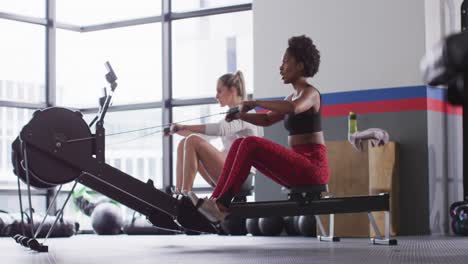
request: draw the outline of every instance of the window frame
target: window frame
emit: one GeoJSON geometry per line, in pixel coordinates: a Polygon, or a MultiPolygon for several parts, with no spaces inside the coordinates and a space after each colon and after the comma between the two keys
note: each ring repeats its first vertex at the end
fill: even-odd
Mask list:
{"type": "MultiPolygon", "coordinates": [[[[184,106],[190,106],[216,103],[215,97],[184,99],[174,99],[172,96],[172,71],[171,67],[172,63],[172,21],[192,18],[248,11],[252,11],[252,3],[246,3],[234,5],[179,12],[172,12],[171,4],[171,0],[161,0],[162,8],[161,15],[141,18],[131,19],[93,25],[75,25],[61,22],[56,20],[56,0],[46,0],[46,18],[41,18],[28,16],[5,12],[0,12],[0,19],[12,20],[26,23],[30,23],[44,26],[46,30],[46,72],[45,103],[33,103],[10,101],[0,101],[0,107],[9,107],[33,109],[41,109],[47,107],[57,106],[56,101],[56,32],[57,28],[86,34],[84,33],[123,27],[133,26],[151,23],[161,23],[162,53],[162,100],[142,103],[119,105],[109,107],[108,112],[161,108],[162,120],[164,124],[173,123],[172,115],[173,107],[184,106]]],[[[163,189],[173,185],[172,179],[173,163],[172,153],[173,153],[172,139],[168,137],[164,137],[162,142],[163,150],[163,172],[162,183],[163,189]]],[[[79,109],[85,114],[96,113],[99,109],[96,107],[79,109]]],[[[1,194],[10,194],[12,189],[0,189],[1,194]]],[[[52,197],[54,190],[49,190],[47,193],[48,197],[52,197]]],[[[207,188],[202,187],[199,191],[206,191],[207,188]]],[[[39,192],[41,196],[45,192],[39,192]]]]}

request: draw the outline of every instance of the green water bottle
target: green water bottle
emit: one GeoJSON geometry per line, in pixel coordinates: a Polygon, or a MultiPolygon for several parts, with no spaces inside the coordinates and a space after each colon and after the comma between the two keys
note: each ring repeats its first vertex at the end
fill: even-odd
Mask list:
{"type": "Polygon", "coordinates": [[[357,128],[357,117],[356,113],[352,112],[349,112],[348,119],[348,140],[350,140],[350,135],[358,131],[357,128]]]}

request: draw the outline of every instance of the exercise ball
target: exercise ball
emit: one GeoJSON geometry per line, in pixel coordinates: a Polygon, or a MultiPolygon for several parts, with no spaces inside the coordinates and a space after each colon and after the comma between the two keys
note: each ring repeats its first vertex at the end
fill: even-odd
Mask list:
{"type": "Polygon", "coordinates": [[[307,215],[303,216],[300,216],[298,221],[299,233],[304,236],[316,236],[316,220],[314,215],[307,215]]]}
{"type": "Polygon", "coordinates": [[[93,229],[97,234],[102,235],[109,235],[120,234],[123,226],[123,218],[122,213],[120,207],[112,203],[102,203],[97,205],[93,211],[91,215],[91,220],[93,229]]]}
{"type": "Polygon", "coordinates": [[[290,236],[295,236],[299,235],[299,231],[298,224],[299,217],[297,216],[286,216],[288,217],[284,217],[284,226],[286,234],[290,236]]]}
{"type": "Polygon", "coordinates": [[[259,228],[262,234],[266,236],[275,236],[280,235],[283,229],[284,224],[283,222],[283,218],[278,216],[279,217],[274,217],[260,218],[259,221],[259,228]]]}
{"type": "Polygon", "coordinates": [[[221,224],[221,226],[224,232],[229,235],[245,235],[247,234],[246,225],[246,220],[245,218],[231,217],[227,217],[221,224]]]}
{"type": "Polygon", "coordinates": [[[258,236],[262,234],[259,228],[258,221],[260,219],[256,218],[248,218],[250,219],[246,219],[246,228],[247,232],[254,236],[258,236]]]}

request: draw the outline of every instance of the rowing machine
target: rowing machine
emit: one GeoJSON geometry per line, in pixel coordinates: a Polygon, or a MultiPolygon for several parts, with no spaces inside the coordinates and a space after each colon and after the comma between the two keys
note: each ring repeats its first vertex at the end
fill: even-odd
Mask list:
{"type": "MultiPolygon", "coordinates": [[[[218,228],[201,215],[189,199],[183,196],[176,198],[155,188],[151,180],[145,183],[105,163],[105,138],[104,119],[116,86],[116,76],[109,64],[107,78],[113,90],[107,95],[98,113],[94,135],[84,120],[80,112],[58,107],[53,107],[36,111],[29,123],[24,126],[13,146],[15,153],[13,160],[15,172],[29,187],[50,188],[72,182],[83,184],[146,216],[156,227],[172,230],[184,230],[208,233],[218,233],[218,228]]],[[[367,212],[374,228],[376,227],[371,212],[376,211],[386,211],[386,235],[373,240],[375,244],[383,243],[391,245],[396,244],[396,240],[389,239],[389,194],[369,196],[333,198],[321,198],[322,186],[310,186],[293,189],[289,201],[259,202],[254,203],[238,202],[232,204],[231,216],[248,218],[257,217],[330,214],[338,213],[367,212]]],[[[323,235],[319,239],[336,241],[331,231],[331,237],[327,236],[321,227],[323,235]]],[[[34,249],[47,246],[33,242],[30,248],[34,249]]],[[[72,192],[71,191],[59,212],[61,214],[72,192]]]]}
{"type": "MultiPolygon", "coordinates": [[[[109,63],[105,63],[108,69],[106,77],[111,86],[111,92],[107,95],[97,115],[95,133],[91,133],[90,128],[83,119],[80,112],[58,107],[52,107],[37,111],[33,114],[33,118],[23,127],[17,139],[12,144],[12,158],[15,174],[27,184],[30,207],[32,209],[30,187],[41,188],[51,188],[75,181],[74,189],[78,182],[95,190],[147,216],[150,222],[161,228],[173,230],[217,233],[217,228],[198,212],[189,199],[183,196],[175,198],[155,188],[151,180],[145,183],[140,181],[121,171],[105,163],[105,138],[104,119],[108,108],[111,103],[113,93],[117,85],[117,78],[109,63]]],[[[35,240],[29,248],[42,252],[48,252],[48,247],[43,245],[49,236],[45,238],[43,243],[36,243],[37,230],[30,230],[34,237],[30,238],[22,236],[23,240],[35,240]]],[[[72,190],[66,199],[59,212],[59,217],[63,212],[64,208],[70,197],[72,190]]],[[[55,200],[60,190],[56,192],[55,200]]],[[[51,210],[49,206],[47,213],[51,210]]],[[[55,223],[49,232],[54,228],[55,223]]],[[[41,224],[38,229],[42,228],[41,224]]]]}

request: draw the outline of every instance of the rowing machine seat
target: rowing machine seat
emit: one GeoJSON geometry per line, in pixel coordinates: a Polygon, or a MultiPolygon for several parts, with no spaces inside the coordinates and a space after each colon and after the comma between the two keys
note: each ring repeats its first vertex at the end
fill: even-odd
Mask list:
{"type": "Polygon", "coordinates": [[[288,190],[289,193],[314,193],[327,192],[328,190],[328,185],[326,184],[322,184],[324,185],[310,185],[298,186],[290,188],[283,187],[283,190],[288,190]]]}
{"type": "Polygon", "coordinates": [[[288,194],[288,199],[291,200],[303,200],[301,199],[313,200],[321,198],[321,193],[323,192],[327,192],[328,190],[328,186],[327,184],[324,184],[320,185],[310,185],[296,186],[291,188],[283,187],[282,188],[282,192],[288,194]]]}

